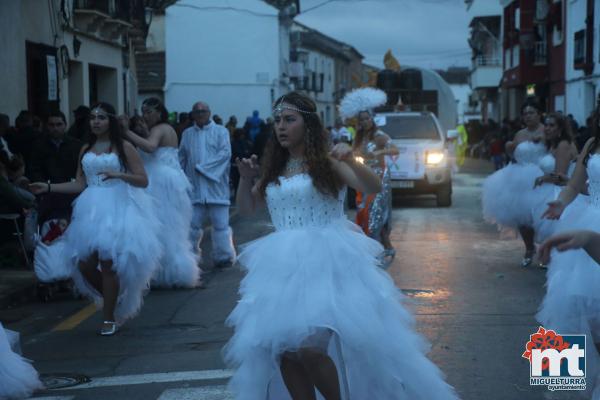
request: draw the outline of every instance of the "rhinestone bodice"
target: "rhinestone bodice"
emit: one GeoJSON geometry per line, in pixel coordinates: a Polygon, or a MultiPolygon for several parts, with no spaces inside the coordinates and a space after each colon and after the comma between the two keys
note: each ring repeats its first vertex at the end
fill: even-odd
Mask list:
{"type": "Polygon", "coordinates": [[[546,146],[542,143],[537,143],[530,141],[526,141],[520,143],[516,148],[514,152],[514,157],[516,161],[520,164],[525,164],[530,163],[537,164],[540,160],[546,153],[546,146]]]}
{"type": "Polygon", "coordinates": [[[587,164],[588,188],[590,199],[591,204],[595,206],[600,208],[600,154],[594,154],[589,157],[587,164]]]}
{"type": "Polygon", "coordinates": [[[289,178],[279,177],[280,184],[270,183],[266,190],[266,199],[272,222],[277,230],[292,229],[299,229],[313,227],[324,226],[344,217],[344,205],[345,189],[340,191],[337,198],[322,193],[317,190],[308,174],[298,174],[289,178]]]}
{"type": "Polygon", "coordinates": [[[118,179],[103,180],[102,172],[118,172],[123,170],[118,155],[115,153],[108,153],[96,154],[92,152],[86,152],[82,159],[82,167],[85,174],[86,180],[88,186],[107,187],[116,185],[122,183],[122,181],[118,179]]]}

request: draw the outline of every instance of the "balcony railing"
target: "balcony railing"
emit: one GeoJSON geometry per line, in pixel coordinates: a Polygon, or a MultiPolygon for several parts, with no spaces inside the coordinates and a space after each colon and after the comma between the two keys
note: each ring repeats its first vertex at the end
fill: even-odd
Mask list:
{"type": "Polygon", "coordinates": [[[481,55],[476,57],[474,61],[475,67],[487,66],[491,66],[495,67],[501,65],[500,58],[496,56],[489,56],[481,55]]]}
{"type": "Polygon", "coordinates": [[[535,42],[534,49],[534,64],[537,65],[546,65],[547,63],[547,42],[545,41],[537,41],[539,42],[535,42]]]}
{"type": "Polygon", "coordinates": [[[94,10],[110,16],[110,17],[126,21],[131,21],[130,4],[131,2],[127,1],[113,0],[75,0],[73,7],[77,10],[94,10]]]}

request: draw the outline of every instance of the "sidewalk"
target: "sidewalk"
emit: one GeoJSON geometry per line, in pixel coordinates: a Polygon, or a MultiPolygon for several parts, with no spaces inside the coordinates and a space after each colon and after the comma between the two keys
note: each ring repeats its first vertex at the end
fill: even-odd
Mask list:
{"type": "MultiPolygon", "coordinates": [[[[22,266],[14,266],[16,267],[0,268],[0,312],[29,302],[35,302],[42,301],[36,298],[38,294],[37,289],[38,282],[34,272],[22,266]]],[[[235,233],[236,229],[236,225],[240,219],[235,207],[230,207],[230,224],[235,233]]],[[[203,240],[203,247],[210,246],[210,230],[208,230],[203,240]]],[[[210,279],[211,269],[206,269],[202,264],[203,269],[207,275],[206,277],[210,279]]],[[[211,265],[212,261],[209,257],[205,257],[204,264],[211,265]]]]}

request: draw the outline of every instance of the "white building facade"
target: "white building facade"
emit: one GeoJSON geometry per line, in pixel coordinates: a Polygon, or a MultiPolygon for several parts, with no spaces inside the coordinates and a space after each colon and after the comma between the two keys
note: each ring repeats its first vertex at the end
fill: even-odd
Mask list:
{"type": "Polygon", "coordinates": [[[501,33],[502,7],[499,2],[487,0],[468,0],[467,5],[467,11],[470,18],[470,27],[471,31],[469,42],[472,49],[472,64],[470,77],[471,97],[472,103],[476,104],[481,120],[485,122],[489,119],[500,120],[500,102],[498,88],[502,78],[502,56],[501,33]]]}
{"type": "Polygon", "coordinates": [[[600,55],[598,47],[600,41],[598,29],[598,21],[600,17],[600,0],[593,1],[593,8],[589,9],[587,0],[569,0],[567,4],[566,61],[566,114],[572,114],[579,124],[585,124],[587,119],[594,110],[600,90],[600,55]],[[592,20],[594,25],[590,24],[592,20]]]}
{"type": "Polygon", "coordinates": [[[164,95],[166,105],[171,111],[182,112],[190,111],[194,103],[201,100],[209,104],[213,113],[219,115],[226,121],[232,114],[242,123],[256,109],[264,119],[271,115],[272,101],[290,90],[288,74],[289,60],[289,28],[292,18],[287,18],[276,8],[260,0],[246,0],[242,2],[230,0],[181,0],[166,9],[164,22],[166,55],[166,73],[164,95]]]}
{"type": "Polygon", "coordinates": [[[291,39],[293,67],[291,71],[291,78],[294,89],[304,92],[315,101],[322,122],[325,127],[333,125],[336,117],[336,99],[334,95],[336,82],[336,55],[334,49],[325,47],[330,39],[324,35],[295,21],[291,28],[291,39]]]}
{"type": "Polygon", "coordinates": [[[131,9],[112,1],[88,3],[84,0],[61,1],[49,0],[41,6],[37,0],[8,0],[0,2],[0,43],[4,56],[0,58],[0,72],[3,94],[0,100],[0,112],[9,115],[11,122],[21,110],[27,110],[42,118],[50,111],[60,109],[71,121],[73,116],[71,111],[80,105],[90,105],[95,102],[104,101],[113,105],[119,113],[127,112],[135,106],[137,90],[134,69],[135,60],[127,42],[127,32],[132,26],[129,21],[131,9]]]}

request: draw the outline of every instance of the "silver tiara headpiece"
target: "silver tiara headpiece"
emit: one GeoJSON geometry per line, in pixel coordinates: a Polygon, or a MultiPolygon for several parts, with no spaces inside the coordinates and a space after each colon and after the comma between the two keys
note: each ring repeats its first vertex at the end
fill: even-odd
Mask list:
{"type": "Polygon", "coordinates": [[[107,114],[105,115],[116,117],[116,115],[108,112],[100,107],[94,107],[96,108],[92,109],[90,113],[95,115],[102,114],[107,114]]]}
{"type": "Polygon", "coordinates": [[[275,107],[273,110],[273,115],[277,115],[281,114],[284,110],[288,110],[298,112],[302,114],[313,114],[314,112],[315,111],[311,111],[303,110],[299,108],[286,104],[285,103],[285,98],[283,98],[275,107]]]}

